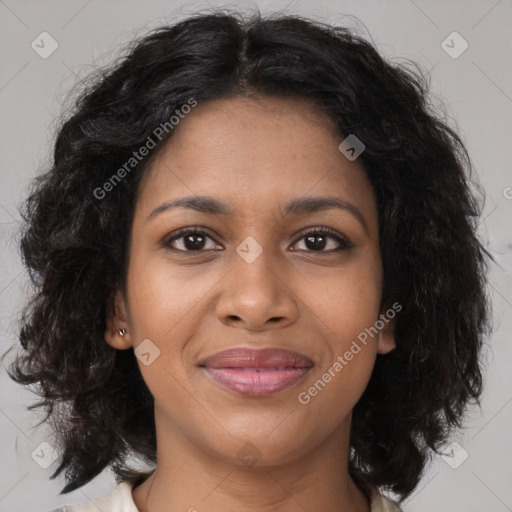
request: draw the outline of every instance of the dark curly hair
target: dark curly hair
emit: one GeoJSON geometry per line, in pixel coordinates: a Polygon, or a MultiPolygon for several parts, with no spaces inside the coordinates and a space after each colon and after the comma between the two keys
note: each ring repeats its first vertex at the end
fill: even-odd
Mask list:
{"type": "Polygon", "coordinates": [[[489,254],[476,235],[481,205],[472,189],[472,163],[460,137],[430,100],[428,79],[418,66],[405,60],[400,63],[385,62],[373,44],[351,30],[296,16],[251,14],[250,18],[225,10],[194,15],[174,25],[161,27],[134,41],[126,54],[86,83],[57,136],[51,168],[35,179],[21,212],[25,222],[19,245],[35,291],[21,315],[20,341],[24,351],[18,354],[8,374],[18,383],[35,386],[42,400],[28,408],[45,406],[61,450],[60,464],[51,479],[65,470],[66,484],[61,494],[81,487],[109,466],[119,480],[141,477],[126,459],[133,454],[150,464],[157,464],[153,398],[142,378],[133,351],[116,350],[104,341],[106,319],[116,288],[124,289],[131,223],[140,180],[173,131],[165,134],[157,148],[99,200],[97,192],[163,122],[192,97],[200,104],[211,100],[254,94],[305,98],[338,128],[340,140],[352,133],[364,143],[366,149],[359,158],[376,193],[383,272],[382,311],[397,301],[403,307],[395,322],[396,349],[386,355],[378,354],[370,382],[353,410],[349,473],[365,493],[373,485],[393,492],[403,501],[417,486],[432,452],[438,453],[455,426],[460,428],[470,400],[479,404],[482,391],[482,351],[485,335],[490,332],[490,304],[486,287],[489,254]]]}

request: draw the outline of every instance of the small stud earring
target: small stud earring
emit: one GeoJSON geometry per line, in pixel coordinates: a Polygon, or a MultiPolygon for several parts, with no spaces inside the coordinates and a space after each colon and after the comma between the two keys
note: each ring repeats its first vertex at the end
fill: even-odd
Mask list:
{"type": "Polygon", "coordinates": [[[120,336],[124,336],[127,331],[125,328],[121,328],[123,329],[118,329],[118,331],[120,335],[120,336]]]}

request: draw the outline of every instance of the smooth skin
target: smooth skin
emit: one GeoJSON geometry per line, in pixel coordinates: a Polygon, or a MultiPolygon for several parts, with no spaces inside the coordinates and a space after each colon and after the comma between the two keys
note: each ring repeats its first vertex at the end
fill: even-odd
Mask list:
{"type": "Polygon", "coordinates": [[[155,472],[131,492],[139,512],[166,512],[236,510],[241,512],[370,511],[370,504],[348,474],[349,442],[352,410],[368,384],[378,352],[384,355],[395,348],[392,321],[376,336],[305,406],[297,400],[300,392],[307,391],[366,328],[373,326],[379,317],[383,275],[379,246],[377,206],[373,190],[358,160],[350,161],[337,149],[343,138],[308,100],[257,96],[217,100],[196,106],[180,123],[168,143],[156,156],[140,187],[135,209],[125,290],[117,292],[114,310],[108,317],[105,339],[115,349],[135,348],[144,340],[151,339],[152,355],[148,366],[137,359],[142,376],[154,398],[158,463],[155,472]],[[310,357],[315,365],[301,381],[275,394],[262,397],[248,397],[229,390],[211,379],[198,365],[200,359],[231,347],[276,347],[297,351],[310,357]],[[149,215],[163,203],[194,195],[212,197],[231,208],[234,214],[200,212],[189,208],[171,208],[149,215]],[[290,200],[326,196],[338,198],[352,205],[352,210],[333,208],[283,215],[284,205],[290,200]],[[236,250],[247,237],[253,237],[263,252],[249,264],[236,250]],[[347,244],[315,233],[324,226],[331,228],[347,244]],[[242,448],[255,451],[257,463],[253,466],[238,454],[242,448]],[[195,227],[204,233],[196,238],[175,234],[179,229],[195,227]],[[124,337],[117,331],[126,328],[124,337]]]}

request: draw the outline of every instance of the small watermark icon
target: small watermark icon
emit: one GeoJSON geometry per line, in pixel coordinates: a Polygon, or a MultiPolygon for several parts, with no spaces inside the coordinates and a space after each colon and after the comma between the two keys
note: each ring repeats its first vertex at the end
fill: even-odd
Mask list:
{"type": "Polygon", "coordinates": [[[457,469],[459,467],[468,459],[469,455],[467,451],[458,443],[454,441],[448,446],[446,451],[441,455],[443,460],[453,469],[457,469]]]}
{"type": "Polygon", "coordinates": [[[511,200],[512,198],[512,186],[507,186],[509,187],[505,187],[503,191],[503,195],[506,199],[511,200]]]}
{"type": "Polygon", "coordinates": [[[158,346],[149,339],[144,339],[134,350],[136,357],[146,366],[150,365],[160,356],[161,352],[158,346]]]}
{"type": "Polygon", "coordinates": [[[32,458],[41,468],[46,469],[58,458],[58,453],[48,442],[44,441],[37,446],[31,453],[32,458]]]}
{"type": "Polygon", "coordinates": [[[462,35],[455,31],[453,31],[441,42],[441,47],[451,58],[456,59],[460,57],[467,49],[469,45],[467,41],[462,37],[462,35]]]}
{"type": "Polygon", "coordinates": [[[250,236],[248,236],[237,246],[236,251],[247,263],[251,263],[256,260],[259,255],[263,252],[263,249],[259,243],[255,239],[250,236]]]}
{"type": "Polygon", "coordinates": [[[244,446],[237,452],[237,457],[247,466],[251,467],[257,464],[257,462],[262,458],[262,454],[254,444],[250,442],[246,442],[244,446]]]}
{"type": "Polygon", "coordinates": [[[57,49],[59,45],[57,41],[47,32],[43,31],[33,40],[31,44],[31,48],[43,59],[49,58],[57,49]]]}
{"type": "Polygon", "coordinates": [[[339,144],[338,149],[348,160],[353,161],[357,159],[365,150],[365,146],[363,142],[354,134],[350,134],[339,144]]]}

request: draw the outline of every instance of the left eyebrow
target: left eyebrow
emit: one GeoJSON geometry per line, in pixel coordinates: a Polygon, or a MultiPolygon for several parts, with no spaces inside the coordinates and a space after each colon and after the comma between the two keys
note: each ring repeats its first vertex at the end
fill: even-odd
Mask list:
{"type": "Polygon", "coordinates": [[[353,215],[362,225],[368,234],[368,227],[364,217],[359,209],[355,205],[340,198],[332,196],[328,196],[326,197],[307,197],[291,200],[285,206],[283,210],[283,215],[298,215],[317,212],[323,210],[335,208],[347,211],[353,215]]]}
{"type": "MultiPolygon", "coordinates": [[[[285,204],[282,212],[283,216],[292,215],[300,215],[312,213],[334,208],[341,209],[350,213],[361,223],[368,234],[368,227],[364,217],[361,212],[355,205],[340,198],[332,196],[325,197],[304,197],[291,200],[285,204]]],[[[229,205],[210,196],[190,196],[164,202],[152,211],[146,220],[146,222],[160,213],[176,208],[181,208],[192,209],[204,213],[208,213],[218,215],[232,216],[236,213],[229,205]]]]}

